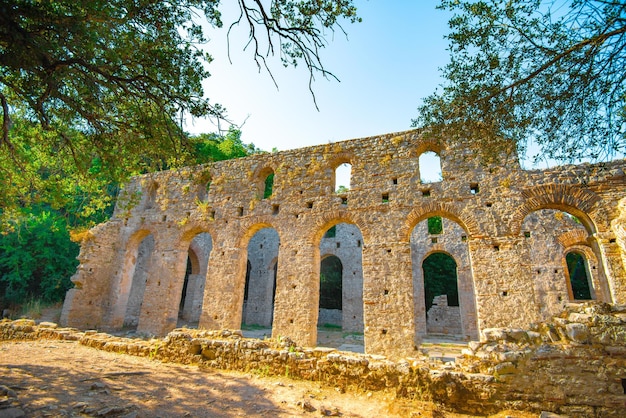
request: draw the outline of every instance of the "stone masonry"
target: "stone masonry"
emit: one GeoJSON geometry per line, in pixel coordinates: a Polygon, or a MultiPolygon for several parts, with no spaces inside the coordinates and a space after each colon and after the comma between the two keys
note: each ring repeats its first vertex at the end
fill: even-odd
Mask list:
{"type": "Polygon", "coordinates": [[[117,329],[128,325],[143,333],[163,335],[175,328],[180,317],[198,315],[200,329],[239,329],[249,318],[254,303],[262,314],[256,321],[272,327],[272,336],[288,336],[302,346],[315,346],[319,311],[320,262],[328,253],[323,237],[328,228],[338,224],[351,224],[358,234],[336,245],[359,244],[352,257],[335,252],[344,265],[344,303],[344,318],[357,321],[348,327],[363,329],[366,352],[394,356],[409,356],[418,349],[421,338],[428,334],[422,261],[435,252],[448,254],[456,262],[461,337],[476,340],[483,329],[502,327],[525,328],[550,317],[574,300],[565,257],[572,251],[582,256],[593,300],[626,305],[626,161],[562,166],[544,170],[522,170],[515,158],[485,167],[463,148],[454,148],[418,130],[402,132],[250,157],[136,177],[120,194],[112,219],[92,229],[82,244],[78,269],[72,280],[76,286],[66,295],[61,321],[64,326],[117,329]],[[441,160],[442,180],[434,183],[421,182],[419,156],[428,151],[436,152],[441,160]],[[335,193],[335,169],[344,162],[353,166],[349,192],[335,193]],[[267,243],[276,254],[257,255],[262,238],[252,238],[261,230],[271,230],[275,237],[267,243]],[[431,217],[443,217],[443,233],[430,235],[424,223],[431,217]],[[274,174],[272,196],[263,198],[268,175],[274,174]],[[250,269],[245,317],[244,298],[249,261],[250,269]],[[254,285],[254,275],[265,278],[254,285]],[[358,279],[351,283],[346,280],[351,274],[358,279]]]}

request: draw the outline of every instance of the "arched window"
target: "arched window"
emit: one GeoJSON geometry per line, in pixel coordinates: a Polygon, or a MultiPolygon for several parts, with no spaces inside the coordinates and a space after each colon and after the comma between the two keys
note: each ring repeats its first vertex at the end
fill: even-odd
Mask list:
{"type": "Polygon", "coordinates": [[[335,192],[339,194],[346,192],[350,190],[351,184],[351,172],[352,168],[351,164],[346,162],[347,163],[343,163],[336,167],[335,171],[334,188],[335,192]]]}
{"type": "Polygon", "coordinates": [[[274,178],[274,172],[272,171],[265,177],[264,184],[264,189],[263,198],[265,199],[270,198],[273,192],[274,178]]]}
{"type": "Polygon", "coordinates": [[[568,270],[570,284],[572,295],[574,300],[591,300],[592,298],[587,271],[587,263],[584,255],[578,252],[573,251],[566,254],[566,262],[568,270]]]}
{"type": "Polygon", "coordinates": [[[423,183],[429,183],[438,182],[442,180],[442,175],[441,162],[440,158],[438,154],[432,151],[427,151],[420,155],[419,160],[419,165],[420,181],[423,183]]]}

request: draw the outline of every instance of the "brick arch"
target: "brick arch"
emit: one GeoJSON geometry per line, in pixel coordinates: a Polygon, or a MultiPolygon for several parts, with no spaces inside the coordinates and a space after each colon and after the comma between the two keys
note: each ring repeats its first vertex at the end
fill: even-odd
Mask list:
{"type": "Polygon", "coordinates": [[[181,232],[179,242],[179,248],[185,250],[188,248],[191,242],[198,234],[202,233],[206,233],[210,234],[212,238],[216,235],[212,224],[210,228],[204,225],[192,224],[187,227],[181,232]]]}
{"type": "Polygon", "coordinates": [[[158,230],[154,230],[149,227],[144,226],[138,229],[131,234],[126,244],[125,257],[127,257],[130,249],[134,247],[138,247],[141,243],[147,236],[152,235],[154,239],[155,243],[155,248],[158,241],[158,230]]]}
{"type": "Polygon", "coordinates": [[[243,220],[239,226],[238,237],[236,238],[237,246],[240,248],[246,248],[251,238],[260,230],[266,228],[271,228],[275,230],[279,236],[279,241],[281,234],[279,228],[271,222],[271,218],[267,216],[256,216],[243,220]]]}
{"type": "Polygon", "coordinates": [[[415,157],[418,158],[425,152],[433,152],[437,154],[441,159],[442,155],[442,152],[445,152],[446,148],[442,140],[438,138],[426,138],[422,136],[415,140],[416,144],[413,151],[415,157]]]}
{"type": "Polygon", "coordinates": [[[511,218],[512,231],[513,235],[519,235],[523,221],[527,215],[541,209],[555,209],[567,212],[577,217],[582,223],[590,234],[592,234],[598,231],[598,227],[590,215],[597,209],[597,204],[601,199],[598,195],[589,190],[573,186],[561,185],[545,185],[522,190],[522,195],[525,199],[524,203],[517,208],[511,218]]]}
{"type": "Polygon", "coordinates": [[[336,170],[339,165],[346,163],[350,164],[354,166],[355,155],[351,152],[347,151],[343,151],[334,155],[329,159],[328,164],[332,170],[336,170]]]}
{"type": "Polygon", "coordinates": [[[442,246],[436,247],[438,246],[434,246],[432,249],[424,253],[423,258],[422,256],[418,267],[422,268],[423,264],[424,261],[431,255],[437,253],[441,253],[451,257],[454,261],[458,269],[459,262],[458,257],[458,253],[456,257],[453,253],[452,253],[443,249],[442,250],[442,246]]]}
{"type": "Polygon", "coordinates": [[[566,248],[576,245],[587,245],[587,241],[588,235],[587,231],[583,231],[579,229],[575,230],[568,231],[562,234],[557,238],[558,242],[566,248]]]}
{"type": "Polygon", "coordinates": [[[407,217],[401,234],[399,235],[409,242],[411,233],[417,224],[423,220],[433,216],[440,216],[452,220],[457,223],[471,236],[481,236],[479,224],[472,213],[466,210],[460,211],[455,204],[446,202],[429,202],[412,210],[407,217]]]}
{"type": "Polygon", "coordinates": [[[359,222],[359,220],[354,218],[352,214],[344,210],[333,210],[322,214],[321,216],[315,219],[315,226],[308,238],[308,242],[312,245],[318,247],[323,236],[328,229],[333,226],[342,223],[346,223],[354,225],[358,227],[365,243],[369,242],[369,235],[366,228],[364,230],[363,224],[359,222]]]}

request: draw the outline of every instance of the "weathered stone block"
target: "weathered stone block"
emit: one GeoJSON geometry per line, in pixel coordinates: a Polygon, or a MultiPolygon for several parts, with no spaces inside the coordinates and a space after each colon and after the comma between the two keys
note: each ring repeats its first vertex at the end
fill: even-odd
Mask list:
{"type": "Polygon", "coordinates": [[[567,335],[571,340],[576,342],[583,343],[587,342],[589,335],[589,328],[585,324],[575,323],[568,323],[565,328],[567,335]]]}

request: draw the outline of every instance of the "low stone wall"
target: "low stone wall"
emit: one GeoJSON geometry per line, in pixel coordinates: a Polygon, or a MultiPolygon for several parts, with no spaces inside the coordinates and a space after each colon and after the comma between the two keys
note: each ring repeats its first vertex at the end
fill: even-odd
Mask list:
{"type": "Polygon", "coordinates": [[[326,309],[320,308],[319,310],[318,323],[321,325],[333,325],[341,327],[343,323],[343,319],[342,310],[334,309],[326,309]]]}
{"type": "Polygon", "coordinates": [[[188,329],[177,329],[164,338],[147,340],[122,338],[94,331],[80,332],[74,329],[56,328],[56,324],[44,323],[37,325],[30,320],[0,321],[0,340],[62,339],[77,340],[80,344],[108,351],[146,357],[161,361],[200,365],[204,367],[255,372],[264,375],[279,375],[323,382],[343,390],[392,390],[398,396],[437,402],[446,408],[459,412],[485,414],[508,408],[535,411],[543,410],[575,416],[604,417],[623,417],[626,413],[626,306],[587,303],[567,306],[567,311],[550,323],[538,325],[531,330],[501,329],[485,329],[483,342],[471,342],[462,357],[455,363],[443,363],[423,357],[394,360],[382,356],[341,352],[326,348],[300,348],[287,338],[263,341],[243,338],[240,331],[208,331],[188,329]]]}
{"type": "Polygon", "coordinates": [[[493,387],[497,392],[497,397],[510,402],[518,402],[532,410],[548,410],[574,417],[626,416],[626,307],[600,303],[566,304],[566,309],[550,323],[537,324],[530,330],[504,328],[484,329],[482,342],[470,342],[464,356],[457,362],[459,368],[469,373],[483,373],[494,377],[493,387]]]}

